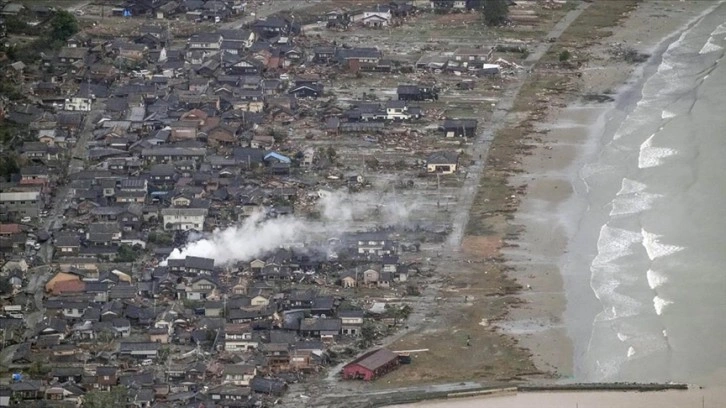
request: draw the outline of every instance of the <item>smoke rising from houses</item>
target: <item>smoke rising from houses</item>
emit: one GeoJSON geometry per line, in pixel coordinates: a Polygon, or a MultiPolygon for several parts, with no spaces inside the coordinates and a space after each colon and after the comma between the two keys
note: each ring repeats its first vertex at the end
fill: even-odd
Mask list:
{"type": "Polygon", "coordinates": [[[308,242],[312,239],[319,239],[337,237],[352,227],[356,227],[358,222],[373,225],[402,225],[408,222],[413,208],[404,204],[393,194],[375,195],[367,193],[351,194],[340,191],[321,191],[316,204],[320,214],[320,220],[310,220],[292,216],[284,216],[276,218],[268,218],[261,212],[252,215],[240,224],[222,230],[218,229],[202,238],[188,243],[180,249],[174,249],[168,259],[182,259],[188,256],[204,257],[214,259],[216,265],[224,265],[240,261],[247,261],[287,245],[308,242]]]}

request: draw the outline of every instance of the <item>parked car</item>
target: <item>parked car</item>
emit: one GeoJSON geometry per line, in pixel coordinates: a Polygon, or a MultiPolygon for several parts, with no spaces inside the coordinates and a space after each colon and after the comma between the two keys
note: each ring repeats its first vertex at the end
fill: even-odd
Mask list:
{"type": "Polygon", "coordinates": [[[31,222],[32,218],[28,216],[24,216],[26,217],[22,217],[20,221],[23,223],[27,223],[31,222]]]}

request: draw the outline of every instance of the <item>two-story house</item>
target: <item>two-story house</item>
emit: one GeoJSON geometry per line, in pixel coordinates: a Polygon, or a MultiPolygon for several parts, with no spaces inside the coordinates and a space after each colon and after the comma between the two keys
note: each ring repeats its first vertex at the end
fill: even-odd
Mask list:
{"type": "Polygon", "coordinates": [[[365,314],[363,310],[340,310],[337,314],[341,321],[341,334],[347,336],[359,336],[364,320],[364,316],[365,314]]]}
{"type": "Polygon", "coordinates": [[[206,208],[164,208],[161,211],[163,225],[165,230],[196,230],[200,231],[204,228],[204,224],[208,211],[206,208]]]}
{"type": "Polygon", "coordinates": [[[249,324],[241,324],[229,323],[225,325],[224,332],[224,347],[225,351],[235,352],[251,350],[258,348],[259,343],[253,336],[253,331],[249,324]]]}
{"type": "Polygon", "coordinates": [[[248,386],[250,382],[257,374],[256,366],[244,364],[226,364],[223,368],[223,384],[231,384],[243,386],[248,386]]]}
{"type": "Polygon", "coordinates": [[[206,300],[218,287],[218,283],[212,279],[207,277],[197,277],[190,282],[187,286],[185,290],[185,295],[186,299],[193,300],[206,300]]]}
{"type": "Polygon", "coordinates": [[[189,51],[201,51],[208,53],[220,50],[223,39],[222,35],[218,33],[203,33],[195,33],[189,38],[187,43],[187,47],[189,51]]]}
{"type": "Polygon", "coordinates": [[[385,103],[386,120],[399,121],[418,119],[422,116],[422,112],[420,107],[408,106],[407,101],[392,100],[385,103]]]}

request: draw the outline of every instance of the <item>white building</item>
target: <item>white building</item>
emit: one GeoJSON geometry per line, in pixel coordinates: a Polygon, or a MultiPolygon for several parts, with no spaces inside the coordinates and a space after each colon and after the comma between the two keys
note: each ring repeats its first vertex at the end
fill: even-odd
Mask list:
{"type": "Polygon", "coordinates": [[[67,111],[82,111],[86,112],[91,111],[92,103],[92,98],[75,97],[65,99],[65,101],[63,109],[67,111]]]}
{"type": "Polygon", "coordinates": [[[165,231],[166,230],[188,230],[192,229],[197,230],[202,230],[204,225],[207,209],[199,208],[166,208],[161,211],[165,231]]]}
{"type": "Polygon", "coordinates": [[[377,11],[364,11],[361,21],[364,25],[368,27],[385,27],[391,25],[392,16],[390,10],[382,11],[377,11]]]}

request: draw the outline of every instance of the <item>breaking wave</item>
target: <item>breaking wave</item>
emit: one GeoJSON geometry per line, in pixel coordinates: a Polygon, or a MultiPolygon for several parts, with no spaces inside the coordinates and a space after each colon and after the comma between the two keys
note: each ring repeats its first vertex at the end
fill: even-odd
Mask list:
{"type": "Polygon", "coordinates": [[[662,164],[663,159],[676,155],[678,153],[675,149],[660,147],[653,147],[652,142],[655,135],[653,133],[640,147],[640,152],[638,160],[638,167],[642,169],[654,167],[658,166],[662,164]]]}
{"type": "Polygon", "coordinates": [[[651,261],[662,257],[671,255],[684,249],[684,248],[680,246],[660,243],[661,236],[649,232],[644,229],[641,229],[642,239],[642,243],[645,248],[649,258],[651,261]]]}

